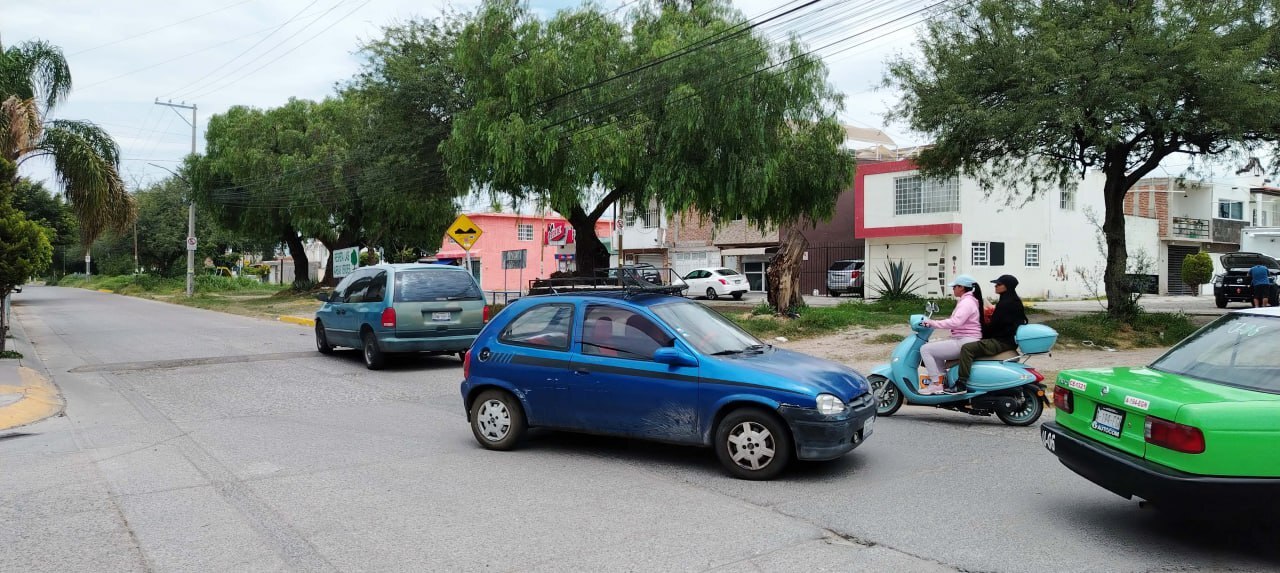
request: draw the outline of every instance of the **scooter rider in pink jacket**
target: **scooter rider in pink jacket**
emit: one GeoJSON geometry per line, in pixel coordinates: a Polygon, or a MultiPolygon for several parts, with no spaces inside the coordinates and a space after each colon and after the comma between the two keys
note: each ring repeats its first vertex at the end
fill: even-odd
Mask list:
{"type": "Polygon", "coordinates": [[[922,394],[953,393],[962,393],[963,391],[948,387],[944,365],[945,361],[959,359],[962,345],[980,340],[982,335],[981,320],[983,313],[983,305],[982,294],[977,281],[971,276],[962,274],[957,276],[950,285],[953,294],[958,300],[955,308],[950,317],[944,320],[925,320],[921,325],[935,329],[946,329],[951,331],[951,338],[931,341],[921,347],[921,356],[930,383],[921,392],[922,394]]]}

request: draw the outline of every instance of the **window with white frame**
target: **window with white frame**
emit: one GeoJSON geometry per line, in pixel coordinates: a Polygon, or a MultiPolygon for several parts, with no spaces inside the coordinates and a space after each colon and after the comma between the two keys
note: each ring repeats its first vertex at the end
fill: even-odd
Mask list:
{"type": "Polygon", "coordinates": [[[917,175],[913,176],[894,178],[894,215],[952,212],[959,212],[959,190],[957,177],[945,180],[925,179],[917,175]]]}
{"type": "Polygon", "coordinates": [[[1076,189],[1062,189],[1060,192],[1060,209],[1065,210],[1074,210],[1076,206],[1076,189]]]}
{"type": "Polygon", "coordinates": [[[1040,266],[1040,244],[1025,244],[1024,255],[1024,266],[1034,268],[1040,266]]]}
{"type": "Polygon", "coordinates": [[[1244,205],[1242,201],[1222,200],[1218,200],[1218,212],[1217,217],[1222,219],[1243,220],[1243,209],[1244,205]]]}
{"type": "Polygon", "coordinates": [[[971,242],[971,266],[989,266],[990,262],[989,257],[989,242],[971,242]]]}
{"type": "Polygon", "coordinates": [[[518,224],[517,229],[517,237],[519,241],[534,241],[534,224],[518,224]]]}
{"type": "Polygon", "coordinates": [[[649,209],[644,215],[643,228],[649,229],[658,227],[660,222],[659,213],[658,209],[649,209]]]}

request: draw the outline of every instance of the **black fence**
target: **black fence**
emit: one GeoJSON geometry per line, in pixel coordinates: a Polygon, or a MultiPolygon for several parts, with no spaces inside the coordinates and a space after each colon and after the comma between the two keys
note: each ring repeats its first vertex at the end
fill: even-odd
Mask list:
{"type": "MultiPolygon", "coordinates": [[[[858,242],[824,243],[812,243],[806,249],[807,259],[802,260],[801,267],[801,292],[807,295],[812,294],[815,289],[821,295],[827,295],[827,271],[834,262],[846,260],[865,260],[865,243],[858,242]]],[[[866,278],[864,274],[864,284],[866,278]]]]}

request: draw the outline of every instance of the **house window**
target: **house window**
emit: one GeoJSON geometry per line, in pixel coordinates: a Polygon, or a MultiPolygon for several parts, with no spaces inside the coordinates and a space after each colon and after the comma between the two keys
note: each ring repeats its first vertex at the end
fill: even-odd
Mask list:
{"type": "Polygon", "coordinates": [[[534,224],[518,224],[517,229],[517,237],[519,241],[534,241],[534,224]]]}
{"type": "Polygon", "coordinates": [[[1004,266],[1004,242],[971,242],[971,264],[974,266],[1004,266]]]}
{"type": "Polygon", "coordinates": [[[895,215],[952,212],[959,212],[959,196],[958,179],[954,178],[943,180],[925,179],[919,176],[894,178],[895,190],[894,201],[895,215]]]}
{"type": "Polygon", "coordinates": [[[1024,266],[1034,268],[1040,266],[1040,244],[1026,244],[1024,251],[1024,266]]]}
{"type": "Polygon", "coordinates": [[[660,222],[658,209],[652,209],[645,211],[637,212],[633,210],[625,210],[623,217],[625,226],[629,227],[636,226],[638,221],[640,227],[647,229],[658,227],[660,222]]]}
{"type": "Polygon", "coordinates": [[[1076,204],[1076,189],[1062,189],[1060,193],[1060,209],[1065,210],[1075,210],[1076,204]]]}
{"type": "Polygon", "coordinates": [[[1218,218],[1224,219],[1243,220],[1243,202],[1239,201],[1218,200],[1218,218]]]}
{"type": "Polygon", "coordinates": [[[643,223],[643,228],[649,229],[658,227],[660,221],[658,209],[650,209],[645,215],[643,223]]]}
{"type": "Polygon", "coordinates": [[[976,266],[989,266],[989,242],[973,242],[971,245],[971,265],[976,266]]]}

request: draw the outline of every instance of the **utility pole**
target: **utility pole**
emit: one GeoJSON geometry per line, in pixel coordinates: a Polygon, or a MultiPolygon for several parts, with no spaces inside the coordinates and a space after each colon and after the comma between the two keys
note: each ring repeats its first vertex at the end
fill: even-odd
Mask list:
{"type": "MultiPolygon", "coordinates": [[[[194,272],[196,239],[195,228],[195,213],[194,198],[189,196],[190,200],[188,213],[189,223],[188,236],[186,240],[187,254],[186,297],[192,297],[194,289],[194,272]]],[[[192,129],[191,148],[191,154],[196,155],[197,129],[197,108],[196,104],[187,105],[183,103],[175,104],[171,102],[159,102],[157,97],[155,104],[172,108],[191,109],[192,116],[189,122],[192,129]]],[[[175,109],[173,110],[186,122],[185,117],[175,109]]]]}

